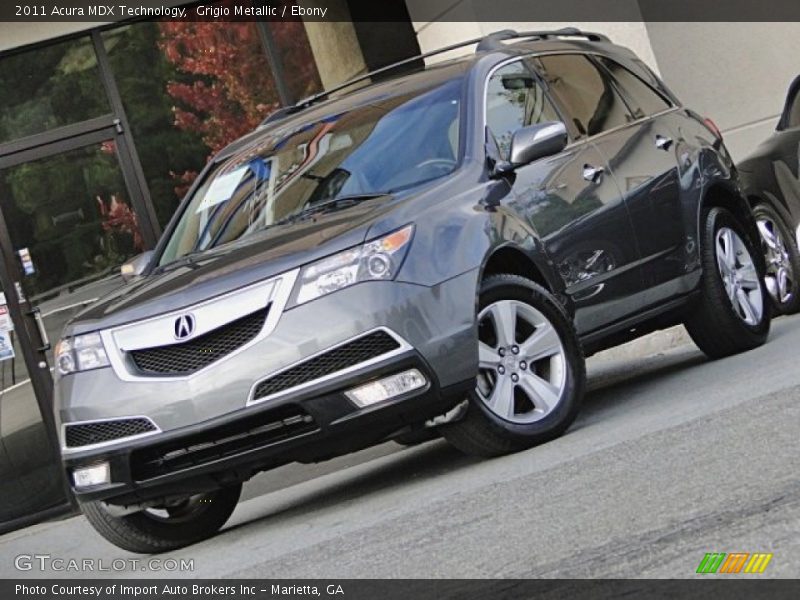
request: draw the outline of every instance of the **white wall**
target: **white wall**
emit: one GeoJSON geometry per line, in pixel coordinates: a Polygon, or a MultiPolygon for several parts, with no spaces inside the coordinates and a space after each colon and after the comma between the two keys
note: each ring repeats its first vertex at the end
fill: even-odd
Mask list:
{"type": "MultiPolygon", "coordinates": [[[[722,131],[735,159],[743,158],[772,132],[783,105],[788,84],[800,73],[800,23],[743,23],[721,22],[706,23],[598,22],[579,23],[531,22],[475,22],[475,0],[405,0],[423,52],[502,29],[529,30],[571,26],[608,35],[614,43],[630,48],[658,73],[685,104],[715,121],[722,131]],[[435,21],[415,20],[415,16],[430,14],[429,2],[441,2],[442,8],[435,21]]],[[[435,61],[474,51],[469,47],[430,60],[435,61]]],[[[531,1],[531,14],[535,15],[535,3],[531,1]]]]}
{"type": "MultiPolygon", "coordinates": [[[[497,22],[467,22],[437,21],[435,22],[413,22],[421,49],[424,52],[472,38],[478,37],[504,29],[513,29],[519,31],[558,29],[564,27],[577,27],[583,30],[602,33],[610,37],[613,42],[628,47],[658,73],[659,67],[649,41],[644,23],[638,22],[585,23],[497,22]]],[[[435,62],[474,51],[474,46],[432,58],[435,62]]]]}
{"type": "Polygon", "coordinates": [[[713,119],[723,132],[727,144],[735,159],[741,159],[772,132],[782,109],[788,85],[800,72],[800,23],[646,23],[650,41],[658,62],[661,74],[668,85],[686,105],[713,119]]]}
{"type": "MultiPolygon", "coordinates": [[[[606,34],[616,43],[629,47],[641,57],[654,70],[658,71],[658,65],[650,44],[646,27],[643,22],[538,22],[534,21],[504,22],[480,21],[486,11],[485,0],[406,0],[406,4],[423,52],[504,29],[513,29],[519,31],[557,29],[567,26],[606,34]],[[426,21],[418,18],[422,15],[430,15],[432,12],[438,15],[435,21],[426,21]],[[440,5],[442,9],[432,10],[431,4],[440,5]],[[482,6],[475,6],[477,1],[483,2],[482,6]]],[[[618,0],[618,8],[631,8],[630,13],[639,14],[637,0],[618,0]]],[[[472,47],[433,59],[441,60],[457,55],[472,51],[472,47]]],[[[537,11],[535,2],[530,1],[530,16],[534,18],[537,11]]],[[[558,0],[562,2],[570,2],[575,0],[558,0]]]]}

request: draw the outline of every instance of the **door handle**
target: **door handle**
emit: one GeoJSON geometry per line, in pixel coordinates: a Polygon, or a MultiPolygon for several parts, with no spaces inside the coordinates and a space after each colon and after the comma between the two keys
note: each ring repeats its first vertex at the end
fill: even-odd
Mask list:
{"type": "Polygon", "coordinates": [[[584,164],[582,174],[584,179],[593,183],[596,183],[600,176],[604,173],[605,169],[602,167],[596,167],[589,164],[584,164]]]}
{"type": "Polygon", "coordinates": [[[34,317],[39,333],[43,345],[36,350],[40,352],[45,352],[51,348],[51,346],[40,311],[39,307],[34,307],[28,314],[34,317]]]}
{"type": "Polygon", "coordinates": [[[669,150],[673,143],[673,141],[671,138],[660,135],[655,135],[655,145],[658,149],[665,150],[669,150]]]}

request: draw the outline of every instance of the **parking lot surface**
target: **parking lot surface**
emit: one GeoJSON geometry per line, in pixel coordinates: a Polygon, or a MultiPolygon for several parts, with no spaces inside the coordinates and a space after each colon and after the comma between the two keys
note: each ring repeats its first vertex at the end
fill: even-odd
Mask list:
{"type": "Polygon", "coordinates": [[[589,360],[590,389],[581,415],[566,436],[530,451],[492,460],[467,459],[440,440],[408,449],[391,443],[321,465],[285,467],[254,479],[225,530],[216,538],[159,558],[194,559],[194,570],[181,573],[132,570],[116,573],[16,570],[14,558],[22,554],[109,560],[134,557],[104,542],[81,517],[43,524],[0,537],[0,573],[4,577],[282,577],[692,577],[706,552],[772,552],[774,557],[761,577],[798,577],[800,571],[800,499],[797,462],[800,446],[800,316],[775,320],[769,344],[754,351],[712,363],[689,343],[641,357],[589,360]]]}

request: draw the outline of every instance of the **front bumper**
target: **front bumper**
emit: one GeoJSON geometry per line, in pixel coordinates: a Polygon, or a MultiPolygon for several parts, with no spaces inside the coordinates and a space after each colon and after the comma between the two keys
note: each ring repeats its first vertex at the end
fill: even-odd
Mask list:
{"type": "Polygon", "coordinates": [[[461,402],[474,384],[474,379],[442,388],[430,368],[415,350],[410,350],[392,358],[306,388],[301,391],[276,400],[256,404],[228,415],[168,432],[90,451],[70,454],[63,458],[67,472],[102,461],[110,462],[111,484],[73,490],[79,502],[105,500],[115,504],[134,504],[179,495],[202,492],[247,479],[257,472],[292,462],[316,462],[362,449],[389,439],[400,430],[445,413],[461,402]],[[415,368],[424,374],[429,383],[426,387],[359,410],[343,393],[365,382],[410,369],[415,368]]]}
{"type": "Polygon", "coordinates": [[[80,500],[108,499],[121,503],[131,503],[183,491],[194,492],[245,479],[255,472],[290,462],[320,460],[376,444],[407,426],[441,415],[460,402],[473,383],[477,362],[473,303],[464,299],[474,297],[477,273],[470,272],[433,287],[396,282],[366,282],[283,312],[271,334],[232,358],[193,376],[177,380],[146,379],[128,382],[117,377],[113,369],[100,369],[61,378],[56,385],[56,416],[59,424],[122,418],[137,415],[149,418],[158,429],[152,434],[93,447],[62,448],[67,471],[103,460],[111,462],[112,484],[75,492],[80,500]],[[390,331],[402,341],[401,348],[350,368],[340,369],[281,391],[256,398],[259,383],[377,328],[390,331]],[[415,367],[428,379],[428,387],[365,409],[358,409],[343,393],[365,382],[415,367]],[[183,446],[201,447],[232,436],[242,438],[218,455],[207,449],[197,454],[182,452],[183,446]],[[164,456],[184,456],[181,460],[163,460],[164,456]],[[261,431],[253,437],[242,434],[252,430],[261,431]],[[162,462],[168,467],[152,467],[162,462]]]}

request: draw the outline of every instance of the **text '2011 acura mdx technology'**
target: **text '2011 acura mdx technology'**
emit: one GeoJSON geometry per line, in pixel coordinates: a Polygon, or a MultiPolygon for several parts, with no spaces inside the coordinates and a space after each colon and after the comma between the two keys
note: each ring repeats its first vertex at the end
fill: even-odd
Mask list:
{"type": "Polygon", "coordinates": [[[138,553],[170,550],[213,535],[234,511],[243,482],[258,472],[292,462],[319,461],[392,439],[438,434],[463,451],[489,457],[530,447],[562,434],[576,417],[585,387],[584,356],[657,329],[684,323],[695,342],[709,357],[722,357],[763,344],[771,324],[758,231],[717,128],[686,108],[634,54],[601,36],[571,29],[552,32],[498,32],[481,40],[475,53],[345,92],[334,89],[276,113],[255,131],[221,151],[197,179],[154,251],[125,266],[130,281],[71,320],[57,349],[56,414],[66,474],[88,520],[108,541],[138,553]]]}

